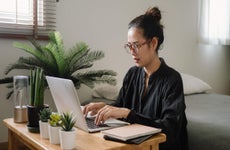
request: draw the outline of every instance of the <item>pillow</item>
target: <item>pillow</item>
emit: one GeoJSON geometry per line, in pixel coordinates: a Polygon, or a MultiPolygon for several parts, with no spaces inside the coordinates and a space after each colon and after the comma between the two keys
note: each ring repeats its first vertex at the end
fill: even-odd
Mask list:
{"type": "Polygon", "coordinates": [[[104,85],[104,86],[97,87],[93,89],[93,91],[92,96],[96,98],[104,98],[110,100],[116,100],[119,93],[119,87],[115,86],[108,85],[104,85]]]}
{"type": "Polygon", "coordinates": [[[198,78],[194,77],[194,76],[183,73],[181,73],[182,81],[183,81],[184,93],[186,95],[198,93],[202,93],[206,92],[211,89],[212,89],[210,85],[198,78]]]}

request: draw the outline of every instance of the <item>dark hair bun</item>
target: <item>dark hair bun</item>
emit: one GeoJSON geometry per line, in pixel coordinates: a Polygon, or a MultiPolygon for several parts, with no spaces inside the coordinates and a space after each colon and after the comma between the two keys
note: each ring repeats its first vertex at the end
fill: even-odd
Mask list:
{"type": "Polygon", "coordinates": [[[161,13],[159,9],[157,8],[159,7],[152,7],[154,8],[150,8],[146,11],[145,15],[147,16],[151,16],[153,17],[158,21],[162,20],[161,19],[161,13]]]}

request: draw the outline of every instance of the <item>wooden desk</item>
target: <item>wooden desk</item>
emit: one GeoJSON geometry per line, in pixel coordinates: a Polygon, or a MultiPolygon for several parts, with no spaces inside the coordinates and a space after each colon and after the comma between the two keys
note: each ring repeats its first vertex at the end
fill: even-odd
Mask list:
{"type": "MultiPolygon", "coordinates": [[[[153,137],[146,141],[138,145],[132,144],[127,144],[116,142],[104,140],[100,132],[98,133],[87,133],[77,128],[76,145],[75,149],[78,150],[106,150],[104,149],[111,150],[136,150],[141,149],[145,150],[149,149],[154,150],[158,150],[159,148],[159,143],[165,142],[166,138],[165,134],[161,133],[154,135],[153,137]]],[[[60,145],[58,145],[50,144],[49,140],[42,139],[38,133],[34,133],[28,132],[28,130],[25,124],[14,123],[13,118],[8,118],[10,119],[4,119],[4,124],[8,129],[8,134],[9,150],[14,150],[18,149],[18,144],[22,143],[32,150],[36,149],[41,150],[61,150],[60,145]]]]}

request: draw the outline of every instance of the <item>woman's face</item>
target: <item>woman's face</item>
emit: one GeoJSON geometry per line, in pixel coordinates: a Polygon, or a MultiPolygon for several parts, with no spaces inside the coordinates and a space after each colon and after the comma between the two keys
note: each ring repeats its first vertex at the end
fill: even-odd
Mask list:
{"type": "Polygon", "coordinates": [[[128,31],[128,44],[133,46],[132,47],[130,50],[130,52],[134,61],[137,66],[142,67],[146,67],[150,66],[154,59],[157,54],[156,53],[156,43],[154,44],[155,43],[151,40],[149,40],[147,41],[143,36],[143,31],[142,29],[131,27],[128,31]],[[133,47],[136,47],[134,46],[135,44],[137,48],[135,51],[133,47]]]}

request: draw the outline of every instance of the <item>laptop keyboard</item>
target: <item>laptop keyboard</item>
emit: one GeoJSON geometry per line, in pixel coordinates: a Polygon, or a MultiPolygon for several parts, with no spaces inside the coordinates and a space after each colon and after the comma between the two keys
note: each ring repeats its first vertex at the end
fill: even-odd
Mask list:
{"type": "Polygon", "coordinates": [[[90,129],[94,129],[104,127],[108,127],[108,125],[104,124],[96,125],[94,122],[95,118],[86,118],[86,121],[87,125],[90,129]]]}

